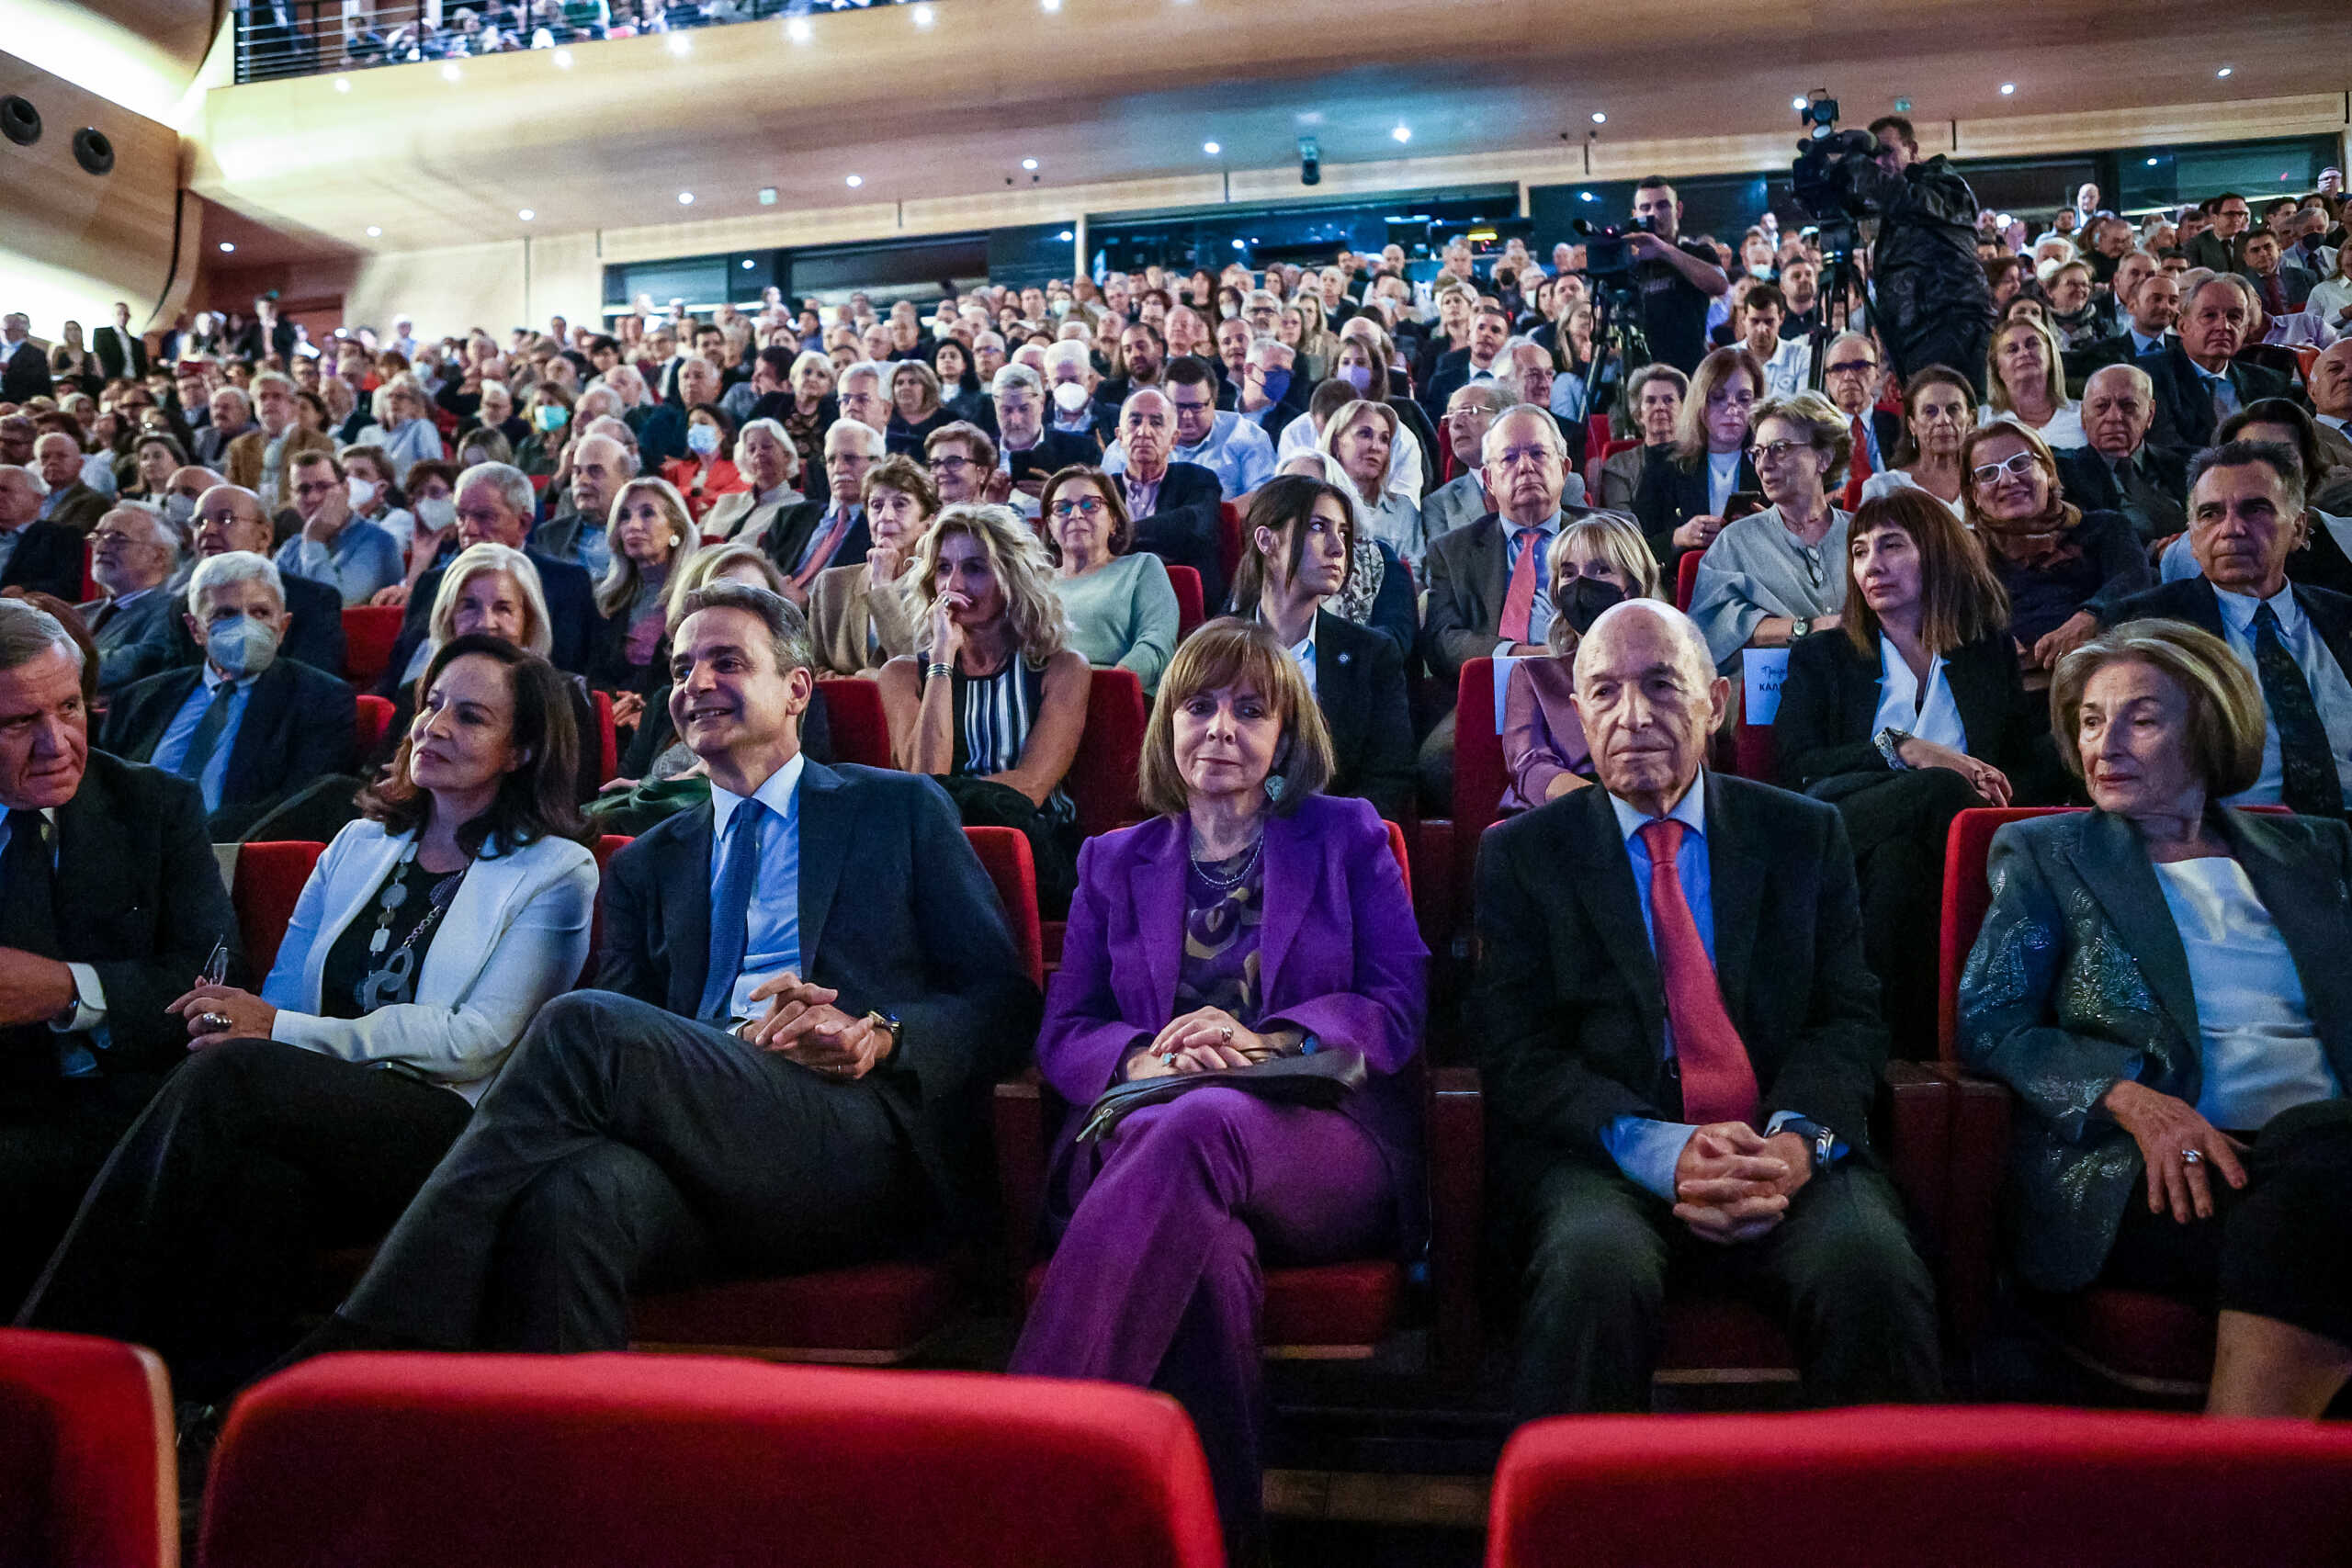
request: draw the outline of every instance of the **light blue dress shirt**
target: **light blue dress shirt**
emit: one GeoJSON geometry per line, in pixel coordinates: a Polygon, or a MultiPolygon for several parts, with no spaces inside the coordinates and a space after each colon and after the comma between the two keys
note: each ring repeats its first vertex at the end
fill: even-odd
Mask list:
{"type": "Polygon", "coordinates": [[[276,563],[282,573],[302,577],[335,588],[345,606],[366,604],[378,591],[403,581],[406,568],[401,547],[390,532],[373,523],[354,517],[325,545],[296,533],[277,552],[276,563]]]}
{"type": "MultiPolygon", "coordinates": [[[[1675,1200],[1675,1172],[1681,1153],[1697,1126],[1621,1115],[1602,1134],[1603,1145],[1624,1176],[1671,1204],[1675,1200]]],[[[1664,819],[1681,822],[1686,829],[1676,857],[1677,874],[1711,965],[1715,958],[1711,873],[1705,836],[1704,795],[1706,775],[1703,769],[1664,819]]],[[[1612,794],[1610,798],[1628,854],[1645,936],[1656,953],[1656,936],[1651,903],[1652,869],[1646,843],[1637,835],[1651,818],[1612,794]]],[[[1766,1125],[1767,1135],[1778,1132],[1797,1111],[1777,1111],[1766,1125]]],[[[1664,1055],[1670,1059],[1676,1053],[1670,1022],[1664,1027],[1664,1055]]]]}
{"type": "MultiPolygon", "coordinates": [[[[230,679],[208,662],[202,668],[200,680],[175,716],[148,761],[166,773],[176,773],[204,716],[220,687],[230,679]]],[[[237,681],[227,721],[198,781],[207,814],[219,810],[227,768],[257,675],[237,681]]]]}
{"type": "MultiPolygon", "coordinates": [[[[1216,412],[1208,438],[1196,446],[1177,446],[1171,449],[1170,462],[1188,462],[1209,469],[1219,480],[1223,498],[1229,501],[1256,490],[1275,475],[1276,458],[1273,444],[1258,424],[1231,411],[1216,412]]],[[[1122,446],[1114,441],[1105,453],[1102,468],[1114,477],[1124,472],[1125,461],[1122,446]]]]}
{"type": "MultiPolygon", "coordinates": [[[[2305,676],[2340,776],[2352,780],[2352,682],[2294,599],[2291,583],[2267,601],[2215,588],[2226,644],[2259,686],[2260,675],[2256,661],[2253,619],[2263,604],[2268,603],[2278,619],[2282,644],[2305,676]]],[[[2266,724],[2261,771],[2253,785],[2222,803],[2235,807],[2281,804],[2283,797],[2283,764],[2277,725],[2266,724]]]]}
{"type": "MultiPolygon", "coordinates": [[[[799,865],[797,789],[805,766],[805,755],[797,753],[757,788],[752,796],[768,808],[760,822],[758,874],[748,915],[744,962],[729,1002],[729,1018],[738,1020],[758,1017],[765,1006],[749,1001],[752,991],[779,974],[802,970],[798,926],[799,865]]],[[[714,897],[725,864],[729,823],[745,798],[711,784],[714,833],[710,872],[714,897]]]]}

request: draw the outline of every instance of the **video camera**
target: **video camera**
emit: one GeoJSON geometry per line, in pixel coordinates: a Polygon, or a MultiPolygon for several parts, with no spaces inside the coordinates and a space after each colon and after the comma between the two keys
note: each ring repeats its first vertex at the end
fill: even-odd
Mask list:
{"type": "Polygon", "coordinates": [[[1629,278],[1634,264],[1627,240],[1633,232],[1655,232],[1654,223],[1646,217],[1635,217],[1620,225],[1595,225],[1581,218],[1572,221],[1572,230],[1586,240],[1586,276],[1592,281],[1629,278]]]}
{"type": "Polygon", "coordinates": [[[1837,130],[1839,103],[1817,88],[1800,108],[1800,121],[1809,129],[1791,169],[1795,202],[1818,223],[1817,242],[1826,262],[1848,258],[1860,242],[1856,220],[1872,215],[1872,206],[1853,189],[1852,172],[1858,162],[1876,155],[1877,140],[1862,130],[1837,130]]]}

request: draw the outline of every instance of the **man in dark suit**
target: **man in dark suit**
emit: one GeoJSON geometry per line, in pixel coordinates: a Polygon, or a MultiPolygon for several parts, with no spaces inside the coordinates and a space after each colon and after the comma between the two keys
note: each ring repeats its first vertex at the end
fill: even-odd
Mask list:
{"type": "Polygon", "coordinates": [[[108,498],[82,480],[84,452],[75,437],[53,430],[40,436],[34,446],[37,469],[49,491],[41,505],[41,518],[72,530],[77,539],[85,538],[107,507],[108,498]]]}
{"type": "Polygon", "coordinates": [[[83,539],[76,531],[58,523],[41,520],[40,513],[49,489],[33,470],[14,465],[0,465],[0,588],[17,587],[50,594],[69,604],[81,599],[83,539]]]}
{"type": "Polygon", "coordinates": [[[2246,341],[2253,321],[2249,286],[2234,276],[2220,276],[2203,283],[2183,305],[2178,337],[2138,362],[2153,381],[2155,413],[2151,443],[2185,455],[2208,446],[2221,419],[2262,398],[2292,396],[2292,385],[2285,377],[2233,358],[2246,341]]]}
{"type": "Polygon", "coordinates": [[[1291,422],[1305,414],[1311,389],[1295,373],[1295,349],[1270,336],[1252,340],[1236,397],[1236,412],[1261,429],[1272,440],[1277,442],[1291,422]]]}
{"type": "Polygon", "coordinates": [[[2265,314],[2274,317],[2301,310],[2317,280],[2310,272],[2284,262],[2279,237],[2267,230],[2248,234],[2239,242],[2237,272],[2253,285],[2265,314]]]}
{"type": "Polygon", "coordinates": [[[860,421],[843,418],[828,429],[822,444],[828,500],[806,501],[781,510],[753,542],[786,578],[786,596],[804,607],[816,577],[830,567],[854,565],[864,561],[873,543],[862,503],[865,473],[888,453],[884,434],[860,421]]]}
{"type": "Polygon", "coordinates": [[[2289,447],[2235,440],[2199,455],[2189,469],[2188,537],[2200,573],[2125,599],[2101,618],[2109,625],[2152,616],[2185,620],[2222,637],[2260,684],[2266,711],[2263,768],[2255,784],[2227,805],[2286,805],[2301,815],[2345,816],[2345,781],[2352,778],[2352,598],[2289,581],[2285,566],[2311,526],[2299,458],[2289,447]]]}
{"type": "Polygon", "coordinates": [[[92,346],[105,376],[110,380],[125,377],[142,380],[148,373],[149,360],[143,338],[130,328],[130,309],[125,301],[115,302],[112,326],[101,326],[93,333],[92,346]]]}
{"type": "Polygon", "coordinates": [[[106,513],[91,538],[91,575],[104,595],[75,606],[99,653],[98,691],[110,695],[136,678],[142,647],[154,633],[161,616],[175,612],[174,596],[165,586],[180,558],[177,540],[155,507],[140,502],[121,502],[106,513]]]}
{"type": "Polygon", "coordinates": [[[130,761],[150,763],[199,785],[214,841],[235,841],[285,799],[320,778],[354,773],[356,760],[355,693],[343,682],[295,660],[277,658],[287,621],[280,573],[266,558],[234,551],[201,562],[188,583],[189,630],[206,655],[200,669],[171,671],[133,682],[114,697],[101,741],[106,750],[130,761]]]}
{"type": "Polygon", "coordinates": [[[1046,428],[1047,397],[1044,378],[1029,366],[1011,363],[1000,367],[990,383],[990,397],[981,424],[998,443],[998,467],[1014,488],[1021,488],[1034,500],[1045,480],[1063,467],[1076,465],[1092,466],[1102,461],[1102,445],[1091,432],[1076,433],[1046,428]]]}
{"type": "Polygon", "coordinates": [[[1453,392],[1471,381],[1501,375],[1506,367],[1499,363],[1510,333],[1510,317],[1497,301],[1484,298],[1475,306],[1470,323],[1470,341],[1465,347],[1447,351],[1438,357],[1419,400],[1433,424],[1442,422],[1453,392]]]}
{"type": "Polygon", "coordinates": [[[2167,345],[2170,332],[2177,324],[2181,304],[2178,283],[2172,274],[2159,271],[2138,280],[2124,304],[2129,312],[2123,331],[2112,336],[2098,339],[2064,352],[2064,367],[2070,385],[2080,385],[2099,369],[2110,365],[2129,365],[2146,355],[2162,352],[2167,345]]]}
{"type": "Polygon", "coordinates": [[[595,579],[610,558],[612,546],[607,532],[611,503],[622,486],[639,473],[638,455],[614,435],[583,435],[573,444],[570,476],[560,509],[531,530],[528,548],[556,560],[573,562],[595,579]]]}
{"type": "Polygon", "coordinates": [[[8,1221],[0,1226],[0,1303],[21,1300],[107,1154],[171,1067],[186,1056],[187,1030],[164,1008],[188,988],[219,942],[237,949],[237,926],[209,845],[197,789],[183,780],[89,750],[81,649],[54,618],[27,604],[0,600],[0,1190],[8,1221]]]}
{"type": "MultiPolygon", "coordinates": [[[[525,552],[539,574],[551,632],[550,662],[570,673],[584,673],[603,625],[595,606],[593,583],[585,570],[572,562],[524,547],[537,502],[528,477],[510,465],[484,462],[460,474],[456,513],[462,547],[495,542],[525,552]]],[[[424,573],[413,587],[385,676],[385,687],[394,687],[429,632],[430,612],[446,568],[437,567],[424,573]]]]}
{"type": "Polygon", "coordinates": [[[0,316],[0,402],[23,403],[35,397],[54,395],[54,386],[46,354],[28,340],[29,318],[18,311],[0,316]]]}
{"type": "Polygon", "coordinates": [[[797,612],[764,589],[721,583],[689,597],[675,644],[670,714],[712,778],[712,804],[673,817],[621,853],[608,870],[597,990],[561,997],[540,1012],[471,1123],[386,1240],[372,1267],[309,1352],[372,1342],[555,1350],[619,1349],[628,1342],[628,1294],[651,1279],[705,1271],[798,1272],[888,1254],[933,1226],[953,1233],[968,1225],[978,1178],[973,1159],[991,1081],[1024,1056],[1039,1000],[1021,970],[1003,913],[944,794],[928,778],[806,761],[798,750],[798,723],[813,690],[807,627],[797,612]]]}
{"type": "Polygon", "coordinates": [[[1175,405],[1165,392],[1148,387],[1128,396],[1118,415],[1118,437],[1126,463],[1118,479],[1134,527],[1131,547],[1157,555],[1168,563],[1191,566],[1201,574],[1206,605],[1225,604],[1227,585],[1219,540],[1222,490],[1215,472],[1200,465],[1170,460],[1177,431],[1175,405]]]}
{"type": "MultiPolygon", "coordinates": [[[[332,585],[298,577],[281,579],[287,621],[278,648],[279,658],[297,660],[322,673],[339,676],[345,666],[346,649],[340,595],[332,585]]],[[[250,490],[217,483],[198,497],[193,549],[198,561],[238,550],[268,557],[274,548],[274,527],[257,498],[250,490]]],[[[173,592],[173,603],[161,614],[132,663],[130,680],[171,671],[197,669],[205,662],[204,651],[188,628],[184,581],[173,592]]]]}
{"type": "MultiPolygon", "coordinates": [[[[1544,654],[1553,611],[1544,563],[1551,544],[1570,514],[1564,512],[1566,451],[1550,411],[1521,404],[1494,418],[1482,443],[1487,491],[1499,509],[1431,541],[1425,565],[1428,596],[1421,630],[1420,657],[1449,691],[1456,686],[1463,665],[1476,657],[1544,654]]],[[[1456,716],[1450,711],[1426,737],[1419,756],[1423,808],[1442,811],[1450,807],[1456,716]]]]}
{"type": "Polygon", "coordinates": [[[1735,1291],[1783,1314],[1810,1401],[1932,1403],[1940,1382],[1932,1285],[1906,1232],[1902,1202],[1872,1156],[1867,1123],[1888,1045],[1862,944],[1853,863],[1839,818],[1826,805],[1700,768],[1730,697],[1694,625],[1670,606],[1642,599],[1604,611],[1577,649],[1575,701],[1600,782],[1490,830],[1478,856],[1477,925],[1483,955],[1476,1004],[1495,1130],[1494,1166],[1528,1248],[1515,1403],[1520,1415],[1646,1408],[1668,1287],[1694,1280],[1735,1291]]]}
{"type": "Polygon", "coordinates": [[[2133,364],[2116,364],[2093,372],[2084,389],[2081,413],[2089,446],[2056,453],[2059,475],[2066,499],[2083,511],[2114,510],[2128,515],[2144,544],[2181,533],[2186,520],[2187,464],[2180,453],[2149,446],[2146,439],[2154,417],[2154,383],[2145,370],[2133,364]]]}
{"type": "Polygon", "coordinates": [[[2211,225],[2187,241],[2183,247],[2184,255],[2190,267],[2205,267],[2221,274],[2231,271],[2235,265],[2235,242],[2253,220],[2250,205],[2244,196],[2231,191],[2211,199],[2202,206],[2211,225]]]}

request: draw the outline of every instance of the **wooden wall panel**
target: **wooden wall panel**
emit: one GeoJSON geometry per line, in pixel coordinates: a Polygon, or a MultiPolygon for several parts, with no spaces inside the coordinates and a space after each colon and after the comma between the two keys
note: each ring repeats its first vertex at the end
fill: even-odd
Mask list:
{"type": "Polygon", "coordinates": [[[1957,125],[1959,154],[1963,157],[1983,158],[2199,142],[2343,132],[2347,121],[2347,96],[2341,92],[2219,104],[2176,105],[2157,107],[1963,120],[1957,125]]]}

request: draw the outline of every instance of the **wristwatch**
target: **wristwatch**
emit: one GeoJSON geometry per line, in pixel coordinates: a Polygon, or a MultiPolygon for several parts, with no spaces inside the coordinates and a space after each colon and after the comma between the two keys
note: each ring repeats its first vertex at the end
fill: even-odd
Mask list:
{"type": "Polygon", "coordinates": [[[874,1010],[865,1015],[866,1021],[878,1030],[887,1033],[890,1041],[890,1049],[883,1055],[885,1060],[895,1055],[902,1041],[903,1026],[896,1016],[877,1010],[874,1010]]]}
{"type": "Polygon", "coordinates": [[[1812,618],[1800,616],[1792,618],[1790,641],[1793,643],[1805,637],[1810,634],[1813,625],[1812,618]]]}
{"type": "Polygon", "coordinates": [[[1873,738],[1873,742],[1890,770],[1905,771],[1909,766],[1900,756],[1900,746],[1913,737],[1908,732],[1891,727],[1880,728],[1873,738]]]}
{"type": "Polygon", "coordinates": [[[1828,1166],[1838,1140],[1832,1130],[1809,1119],[1802,1117],[1790,1117],[1781,1122],[1778,1131],[1783,1133],[1794,1133],[1806,1142],[1811,1156],[1813,1170],[1817,1173],[1828,1166]]]}

